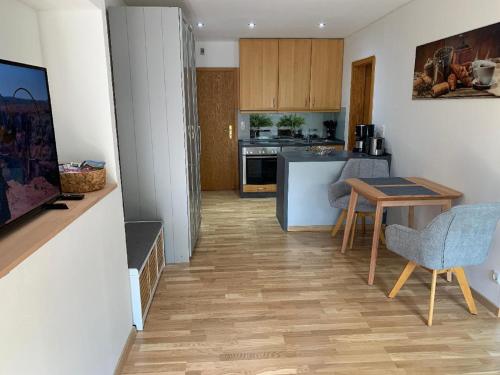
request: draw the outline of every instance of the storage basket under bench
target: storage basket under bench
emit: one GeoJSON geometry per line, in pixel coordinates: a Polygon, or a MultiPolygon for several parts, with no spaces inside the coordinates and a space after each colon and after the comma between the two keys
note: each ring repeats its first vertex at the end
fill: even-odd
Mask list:
{"type": "Polygon", "coordinates": [[[133,316],[133,322],[137,330],[143,330],[144,325],[148,311],[165,264],[164,247],[163,226],[161,222],[151,221],[143,222],[127,222],[125,225],[129,273],[130,279],[133,316]]]}

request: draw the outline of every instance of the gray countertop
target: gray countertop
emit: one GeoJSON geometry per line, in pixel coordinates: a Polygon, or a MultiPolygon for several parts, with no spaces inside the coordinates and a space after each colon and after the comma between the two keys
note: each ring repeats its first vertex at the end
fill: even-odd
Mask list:
{"type": "Polygon", "coordinates": [[[244,139],[239,141],[240,147],[257,146],[267,147],[288,146],[301,146],[308,147],[306,146],[327,145],[343,145],[345,144],[344,140],[337,139],[333,140],[321,139],[313,139],[309,141],[302,139],[244,139]]]}
{"type": "Polygon", "coordinates": [[[287,162],[322,162],[341,161],[345,161],[352,158],[377,158],[386,159],[390,158],[391,154],[387,154],[380,156],[373,156],[363,153],[356,153],[344,151],[335,152],[324,155],[320,155],[309,151],[286,151],[281,153],[277,155],[282,158],[287,162]]]}

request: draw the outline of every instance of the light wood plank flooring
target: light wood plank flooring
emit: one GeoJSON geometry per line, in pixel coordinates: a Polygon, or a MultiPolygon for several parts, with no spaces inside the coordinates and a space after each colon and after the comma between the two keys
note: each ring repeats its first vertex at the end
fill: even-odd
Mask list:
{"type": "Polygon", "coordinates": [[[283,233],[275,219],[273,199],[240,200],[234,192],[215,192],[204,195],[202,236],[190,265],[168,266],[160,282],[144,331],[138,334],[124,368],[124,374],[218,375],[223,374],[268,375],[315,374],[500,374],[500,321],[478,303],[478,316],[470,316],[457,284],[440,279],[438,285],[433,328],[425,325],[428,306],[430,274],[417,270],[394,301],[386,297],[406,262],[382,247],[374,287],[366,284],[369,261],[370,236],[357,237],[353,250],[342,256],[339,251],[340,239],[332,240],[329,233],[283,233]]]}

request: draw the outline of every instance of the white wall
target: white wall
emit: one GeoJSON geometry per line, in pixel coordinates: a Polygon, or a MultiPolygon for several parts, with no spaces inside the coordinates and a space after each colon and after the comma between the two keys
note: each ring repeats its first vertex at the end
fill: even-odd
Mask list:
{"type": "MultiPolygon", "coordinates": [[[[132,327],[132,322],[121,191],[118,188],[0,280],[0,321],[4,322],[4,340],[0,341],[0,374],[112,374],[132,327]]],[[[48,68],[59,155],[66,159],[96,158],[106,160],[110,179],[119,182],[114,115],[110,73],[108,44],[103,0],[65,0],[61,2],[38,0],[29,2],[39,10],[34,10],[15,0],[0,0],[0,58],[40,65],[48,68]],[[65,11],[57,10],[58,5],[65,7],[65,11]]]]}
{"type": "Polygon", "coordinates": [[[197,67],[239,67],[239,41],[196,41],[196,63],[197,67]],[[205,55],[200,55],[200,48],[205,48],[205,55]]]}
{"type": "MultiPolygon", "coordinates": [[[[462,191],[465,197],[460,203],[500,201],[500,153],[498,143],[500,136],[500,99],[476,99],[421,101],[412,101],[412,81],[416,46],[500,21],[500,2],[496,0],[483,0],[479,3],[466,0],[418,0],[408,4],[345,40],[343,106],[349,107],[351,67],[352,62],[372,55],[376,55],[375,85],[373,119],[374,123],[384,125],[389,150],[393,155],[393,174],[403,176],[423,176],[462,191]]],[[[500,286],[491,282],[490,273],[493,268],[500,269],[500,231],[497,230],[490,257],[482,266],[468,268],[467,274],[473,287],[500,307],[500,286]]],[[[417,210],[417,222],[421,227],[437,214],[436,210],[422,208],[417,210]]],[[[389,215],[392,221],[405,222],[402,216],[403,212],[400,210],[389,215]]]]}
{"type": "Polygon", "coordinates": [[[0,374],[57,374],[112,375],[131,328],[131,312],[126,259],[123,248],[124,238],[122,214],[115,208],[121,204],[121,192],[117,189],[111,194],[0,280],[0,294],[2,298],[0,310],[0,321],[4,322],[0,344],[0,374]]]}
{"type": "Polygon", "coordinates": [[[36,11],[22,3],[16,0],[0,0],[0,59],[16,61],[39,66],[43,64],[42,50],[40,44],[39,26],[36,11]]]}
{"type": "Polygon", "coordinates": [[[111,7],[120,6],[125,6],[126,4],[121,0],[105,0],[105,3],[107,8],[111,7]]]}
{"type": "Polygon", "coordinates": [[[116,137],[114,129],[114,109],[110,90],[111,78],[106,26],[102,11],[97,9],[82,11],[74,10],[60,10],[40,11],[39,16],[45,61],[48,72],[56,136],[58,147],[58,155],[61,162],[78,161],[89,159],[106,161],[107,165],[108,175],[113,181],[117,181],[118,165],[117,150],[114,146],[116,137]]]}

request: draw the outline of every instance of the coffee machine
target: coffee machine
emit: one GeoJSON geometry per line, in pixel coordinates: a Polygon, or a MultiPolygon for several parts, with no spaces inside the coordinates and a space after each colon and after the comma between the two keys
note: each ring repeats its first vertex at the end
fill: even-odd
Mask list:
{"type": "Polygon", "coordinates": [[[326,128],[326,138],[329,140],[334,140],[336,139],[336,135],[337,121],[331,120],[327,120],[329,121],[324,121],[323,124],[326,128]]]}
{"type": "Polygon", "coordinates": [[[367,153],[370,151],[369,139],[374,137],[375,129],[375,124],[360,124],[355,126],[355,144],[352,152],[367,153]]]}

